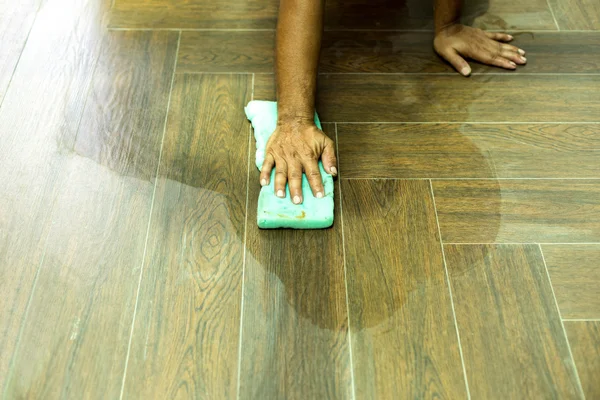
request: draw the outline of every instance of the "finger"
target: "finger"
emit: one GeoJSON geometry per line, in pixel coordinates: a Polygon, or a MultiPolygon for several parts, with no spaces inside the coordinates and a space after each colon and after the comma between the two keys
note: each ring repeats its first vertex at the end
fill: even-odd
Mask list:
{"type": "Polygon", "coordinates": [[[294,204],[302,204],[302,166],[299,162],[295,162],[289,165],[288,174],[288,183],[291,197],[294,204]]]}
{"type": "Polygon", "coordinates": [[[274,189],[277,197],[284,198],[286,191],[286,186],[288,174],[287,164],[284,160],[280,158],[275,161],[276,164],[275,181],[274,189]]]}
{"type": "Polygon", "coordinates": [[[504,42],[508,42],[514,40],[513,36],[504,33],[490,32],[485,31],[486,36],[491,39],[504,42]]]}
{"type": "Polygon", "coordinates": [[[492,65],[507,69],[511,69],[512,70],[516,69],[516,64],[512,61],[500,56],[491,55],[483,59],[477,61],[481,61],[489,65],[492,65]]]}
{"type": "Polygon", "coordinates": [[[500,50],[500,56],[512,61],[517,64],[525,64],[527,60],[526,59],[526,58],[513,51],[505,49],[500,50]]]}
{"type": "Polygon", "coordinates": [[[304,169],[310,186],[313,192],[313,196],[321,199],[324,195],[324,190],[322,180],[317,161],[311,160],[304,164],[304,169]]]}
{"type": "Polygon", "coordinates": [[[525,55],[525,51],[524,50],[512,45],[504,44],[502,45],[502,49],[504,49],[518,53],[521,55],[525,55]]]}
{"type": "Polygon", "coordinates": [[[333,176],[337,176],[337,171],[336,167],[337,163],[334,146],[334,142],[330,139],[328,139],[325,147],[322,154],[322,161],[324,169],[333,176]]]}
{"type": "Polygon", "coordinates": [[[264,160],[261,168],[260,179],[261,186],[267,186],[270,182],[270,180],[271,172],[275,163],[273,156],[271,154],[267,154],[267,155],[264,160]]]}
{"type": "Polygon", "coordinates": [[[445,51],[442,55],[454,68],[464,76],[469,76],[471,72],[471,69],[469,65],[453,48],[449,50],[445,51]]]}

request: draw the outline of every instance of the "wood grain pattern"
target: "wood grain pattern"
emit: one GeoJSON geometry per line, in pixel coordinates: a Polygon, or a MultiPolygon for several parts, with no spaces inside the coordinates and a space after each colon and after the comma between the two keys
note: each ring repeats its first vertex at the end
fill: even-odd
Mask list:
{"type": "MultiPolygon", "coordinates": [[[[347,31],[325,31],[323,35],[320,62],[320,73],[453,73],[454,69],[435,54],[432,48],[433,32],[347,31]]],[[[183,31],[178,66],[178,72],[245,72],[274,73],[274,61],[275,31],[183,31]]],[[[595,73],[600,71],[600,34],[572,32],[571,33],[517,33],[512,44],[527,50],[528,64],[518,69],[518,73],[595,73]]],[[[512,71],[470,62],[474,73],[497,73],[512,74],[512,71]]]]}
{"type": "Polygon", "coordinates": [[[187,398],[236,399],[242,270],[244,245],[244,213],[246,205],[246,190],[249,126],[242,112],[251,95],[251,77],[247,75],[196,75],[176,74],[149,232],[147,254],[141,283],[124,394],[125,398],[187,398]]]}
{"type": "Polygon", "coordinates": [[[156,171],[171,80],[174,71],[178,34],[174,32],[110,32],[105,42],[92,84],[75,146],[82,142],[102,147],[107,153],[99,152],[101,158],[129,153],[133,147],[140,158],[116,157],[125,160],[113,171],[93,158],[71,153],[67,156],[64,182],[58,190],[43,259],[19,346],[7,392],[10,397],[55,398],[59,397],[80,398],[87,396],[117,398],[120,393],[140,266],[143,254],[155,180],[146,175],[146,169],[156,171]],[[131,140],[114,140],[114,133],[131,140]],[[139,159],[145,159],[149,164],[142,167],[139,159]],[[144,146],[135,145],[144,140],[144,146]]]}
{"type": "Polygon", "coordinates": [[[472,398],[493,399],[524,398],[582,398],[573,362],[570,354],[538,245],[490,245],[458,246],[445,246],[447,264],[452,286],[457,321],[461,334],[461,341],[470,391],[472,398]]]}
{"type": "Polygon", "coordinates": [[[558,24],[561,30],[600,30],[600,4],[595,0],[548,0],[554,12],[558,24]]]}
{"type": "Polygon", "coordinates": [[[211,0],[115,0],[109,19],[109,27],[142,28],[209,29],[275,29],[279,0],[224,0],[216,2],[211,0]]]}
{"type": "Polygon", "coordinates": [[[500,180],[472,181],[468,180],[450,181],[434,181],[433,185],[443,241],[447,243],[505,243],[509,242],[530,243],[557,243],[600,242],[600,183],[596,180],[500,180]]]}
{"type": "Polygon", "coordinates": [[[600,319],[600,245],[543,245],[543,251],[552,282],[562,318],[587,319],[600,319]]]}
{"type": "Polygon", "coordinates": [[[577,322],[565,321],[565,326],[575,361],[586,398],[587,399],[593,399],[600,398],[600,384],[598,377],[600,374],[600,321],[579,321],[577,322]]]}
{"type": "MultiPolygon", "coordinates": [[[[240,399],[352,399],[352,392],[344,272],[342,253],[342,231],[339,201],[339,184],[335,185],[336,199],[333,228],[323,230],[259,230],[256,224],[257,201],[260,189],[259,174],[252,160],[250,177],[243,324],[241,354],[240,399]]],[[[335,134],[333,125],[324,125],[324,131],[333,139],[335,134]]]]}
{"type": "MultiPolygon", "coordinates": [[[[490,76],[480,75],[465,79],[457,74],[445,75],[326,75],[319,75],[317,108],[323,120],[329,122],[546,122],[600,122],[600,84],[597,76],[562,76],[558,75],[536,76],[503,74],[490,76]],[[569,108],[568,104],[578,104],[569,108]],[[546,93],[553,93],[550,98],[546,93]]],[[[255,84],[255,99],[274,99],[275,89],[274,77],[268,74],[256,75],[255,84]]]]}
{"type": "Polygon", "coordinates": [[[440,244],[437,232],[434,207],[428,181],[342,180],[342,189],[350,319],[357,398],[443,398],[454,399],[466,397],[466,391],[440,244]]]}
{"type": "Polygon", "coordinates": [[[17,2],[3,1],[0,4],[2,11],[0,14],[0,41],[2,45],[0,48],[0,104],[2,104],[3,99],[12,76],[19,59],[33,23],[41,0],[25,0],[17,2]]]}
{"type": "Polygon", "coordinates": [[[101,32],[99,22],[106,3],[100,1],[60,0],[48,0],[40,11],[16,69],[0,110],[0,199],[0,302],[0,391],[4,388],[9,375],[9,369],[38,269],[42,260],[51,217],[51,209],[56,196],[55,191],[63,179],[60,173],[66,161],[66,156],[73,145],[94,68],[100,49],[101,32]]]}
{"type": "Polygon", "coordinates": [[[338,124],[340,163],[345,178],[584,178],[596,178],[600,176],[600,124],[445,124],[338,124]]]}
{"type": "Polygon", "coordinates": [[[236,31],[232,32],[212,31],[184,31],[181,38],[180,53],[177,68],[178,72],[274,72],[275,31],[236,31]]]}

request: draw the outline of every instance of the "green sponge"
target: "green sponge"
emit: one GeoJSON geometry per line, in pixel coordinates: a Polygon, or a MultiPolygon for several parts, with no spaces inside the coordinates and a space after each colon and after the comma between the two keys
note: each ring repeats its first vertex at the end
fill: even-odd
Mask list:
{"type": "MultiPolygon", "coordinates": [[[[314,197],[306,176],[303,174],[302,181],[303,203],[299,205],[292,204],[288,185],[286,188],[286,198],[280,198],[275,195],[274,186],[275,168],[272,172],[269,185],[262,187],[259,195],[257,221],[259,228],[268,229],[279,228],[316,229],[329,228],[333,223],[334,197],[334,186],[332,176],[325,171],[320,160],[318,164],[324,185],[324,196],[320,199],[314,197]]],[[[251,101],[245,108],[246,115],[253,125],[256,142],[256,166],[260,170],[264,160],[267,141],[276,128],[277,122],[277,103],[266,101],[251,101]]],[[[315,123],[321,130],[321,125],[317,115],[315,113],[315,123]]]]}

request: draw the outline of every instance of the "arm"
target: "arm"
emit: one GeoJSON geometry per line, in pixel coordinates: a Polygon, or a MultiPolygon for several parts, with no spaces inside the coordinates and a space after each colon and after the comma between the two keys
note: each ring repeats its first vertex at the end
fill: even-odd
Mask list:
{"type": "Polygon", "coordinates": [[[317,128],[314,122],[314,114],[317,72],[322,32],[324,0],[281,0],[277,30],[276,63],[278,110],[278,120],[277,127],[267,143],[266,154],[260,177],[262,186],[269,185],[272,169],[276,167],[274,188],[277,196],[285,197],[286,182],[288,183],[292,200],[296,205],[303,201],[302,186],[302,172],[306,174],[314,196],[319,198],[324,196],[324,189],[317,161],[322,158],[324,169],[332,175],[336,175],[336,161],[333,141],[317,128]]]}
{"type": "Polygon", "coordinates": [[[525,52],[521,49],[504,43],[510,41],[514,38],[508,34],[487,32],[460,24],[460,15],[462,7],[462,0],[434,0],[434,14],[435,32],[434,47],[437,53],[451,64],[458,71],[465,76],[470,75],[471,69],[465,58],[469,58],[486,64],[508,69],[516,69],[517,65],[526,64],[525,52]]]}

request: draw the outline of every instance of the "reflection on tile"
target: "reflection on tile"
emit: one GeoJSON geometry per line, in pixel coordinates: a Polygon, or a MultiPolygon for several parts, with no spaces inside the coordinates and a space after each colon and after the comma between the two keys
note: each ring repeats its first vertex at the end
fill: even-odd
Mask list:
{"type": "Polygon", "coordinates": [[[484,29],[505,30],[510,30],[514,29],[523,30],[557,30],[552,13],[546,0],[529,0],[525,1],[517,0],[467,0],[464,12],[463,21],[473,26],[484,29]]]}
{"type": "Polygon", "coordinates": [[[447,243],[506,243],[510,242],[529,243],[557,243],[600,242],[600,182],[596,180],[473,180],[434,181],[433,186],[443,241],[447,243]]]}
{"type": "MultiPolygon", "coordinates": [[[[317,108],[323,120],[329,122],[564,122],[600,122],[600,92],[597,76],[541,75],[535,76],[502,74],[493,76],[479,75],[466,79],[457,74],[443,75],[319,75],[317,108]],[[575,102],[578,107],[568,107],[575,102]],[[546,93],[553,93],[550,98],[546,93]]],[[[275,99],[275,83],[272,74],[255,75],[255,98],[263,100],[275,99]]]]}
{"type": "Polygon", "coordinates": [[[479,245],[465,246],[445,245],[447,265],[453,292],[453,296],[470,391],[472,398],[491,399],[536,398],[581,398],[575,370],[538,245],[479,245]]]}
{"type": "Polygon", "coordinates": [[[357,398],[443,398],[454,399],[467,397],[454,323],[431,195],[429,181],[342,180],[342,190],[350,320],[357,398]]]}
{"type": "MultiPolygon", "coordinates": [[[[0,392],[4,389],[9,373],[8,368],[13,356],[37,272],[42,261],[57,188],[62,187],[64,180],[62,171],[67,158],[65,148],[72,148],[96,60],[100,50],[101,31],[98,22],[105,3],[100,1],[48,0],[40,10],[14,73],[0,110],[0,274],[0,316],[0,392]]],[[[6,8],[15,6],[21,2],[3,3],[3,16],[6,8]]],[[[1,52],[10,47],[3,38],[1,52]]]]}
{"type": "Polygon", "coordinates": [[[36,13],[41,0],[24,0],[8,4],[3,4],[3,9],[0,15],[0,38],[2,38],[2,51],[0,51],[0,104],[1,104],[22,51],[35,18],[36,13]]]}
{"type": "Polygon", "coordinates": [[[206,0],[114,0],[109,19],[109,27],[141,28],[206,29],[271,29],[275,27],[279,0],[222,0],[218,1],[206,0]]]}
{"type": "MultiPolygon", "coordinates": [[[[340,207],[336,203],[333,228],[323,230],[259,230],[256,224],[257,201],[260,189],[258,171],[252,162],[250,171],[243,325],[241,352],[240,399],[276,399],[293,398],[326,399],[352,399],[352,391],[345,290],[340,207]]],[[[324,124],[324,130],[332,139],[335,134],[333,125],[324,124]]],[[[335,191],[339,200],[339,186],[336,182],[335,191]]]]}
{"type": "Polygon", "coordinates": [[[600,177],[600,124],[437,124],[338,124],[340,166],[345,178],[540,178],[600,177]]]}
{"type": "Polygon", "coordinates": [[[558,304],[563,318],[582,318],[586,319],[595,318],[600,319],[600,245],[544,245],[543,250],[548,269],[550,273],[558,304]]]}
{"type": "Polygon", "coordinates": [[[433,3],[429,1],[411,0],[376,0],[368,2],[364,0],[330,0],[325,3],[326,8],[325,15],[325,29],[332,29],[429,29],[433,29],[433,3]]]}
{"type": "Polygon", "coordinates": [[[142,277],[124,393],[126,398],[199,398],[234,399],[236,395],[242,277],[248,146],[248,124],[240,111],[250,98],[252,77],[245,75],[178,75],[174,83],[148,239],[146,260],[142,277]]]}
{"type": "Polygon", "coordinates": [[[598,378],[600,371],[600,321],[565,321],[565,326],[575,361],[586,398],[587,399],[596,399],[600,398],[600,382],[598,378]]]}
{"type": "Polygon", "coordinates": [[[600,3],[595,0],[548,0],[554,12],[556,19],[561,30],[600,30],[600,3]]]}

